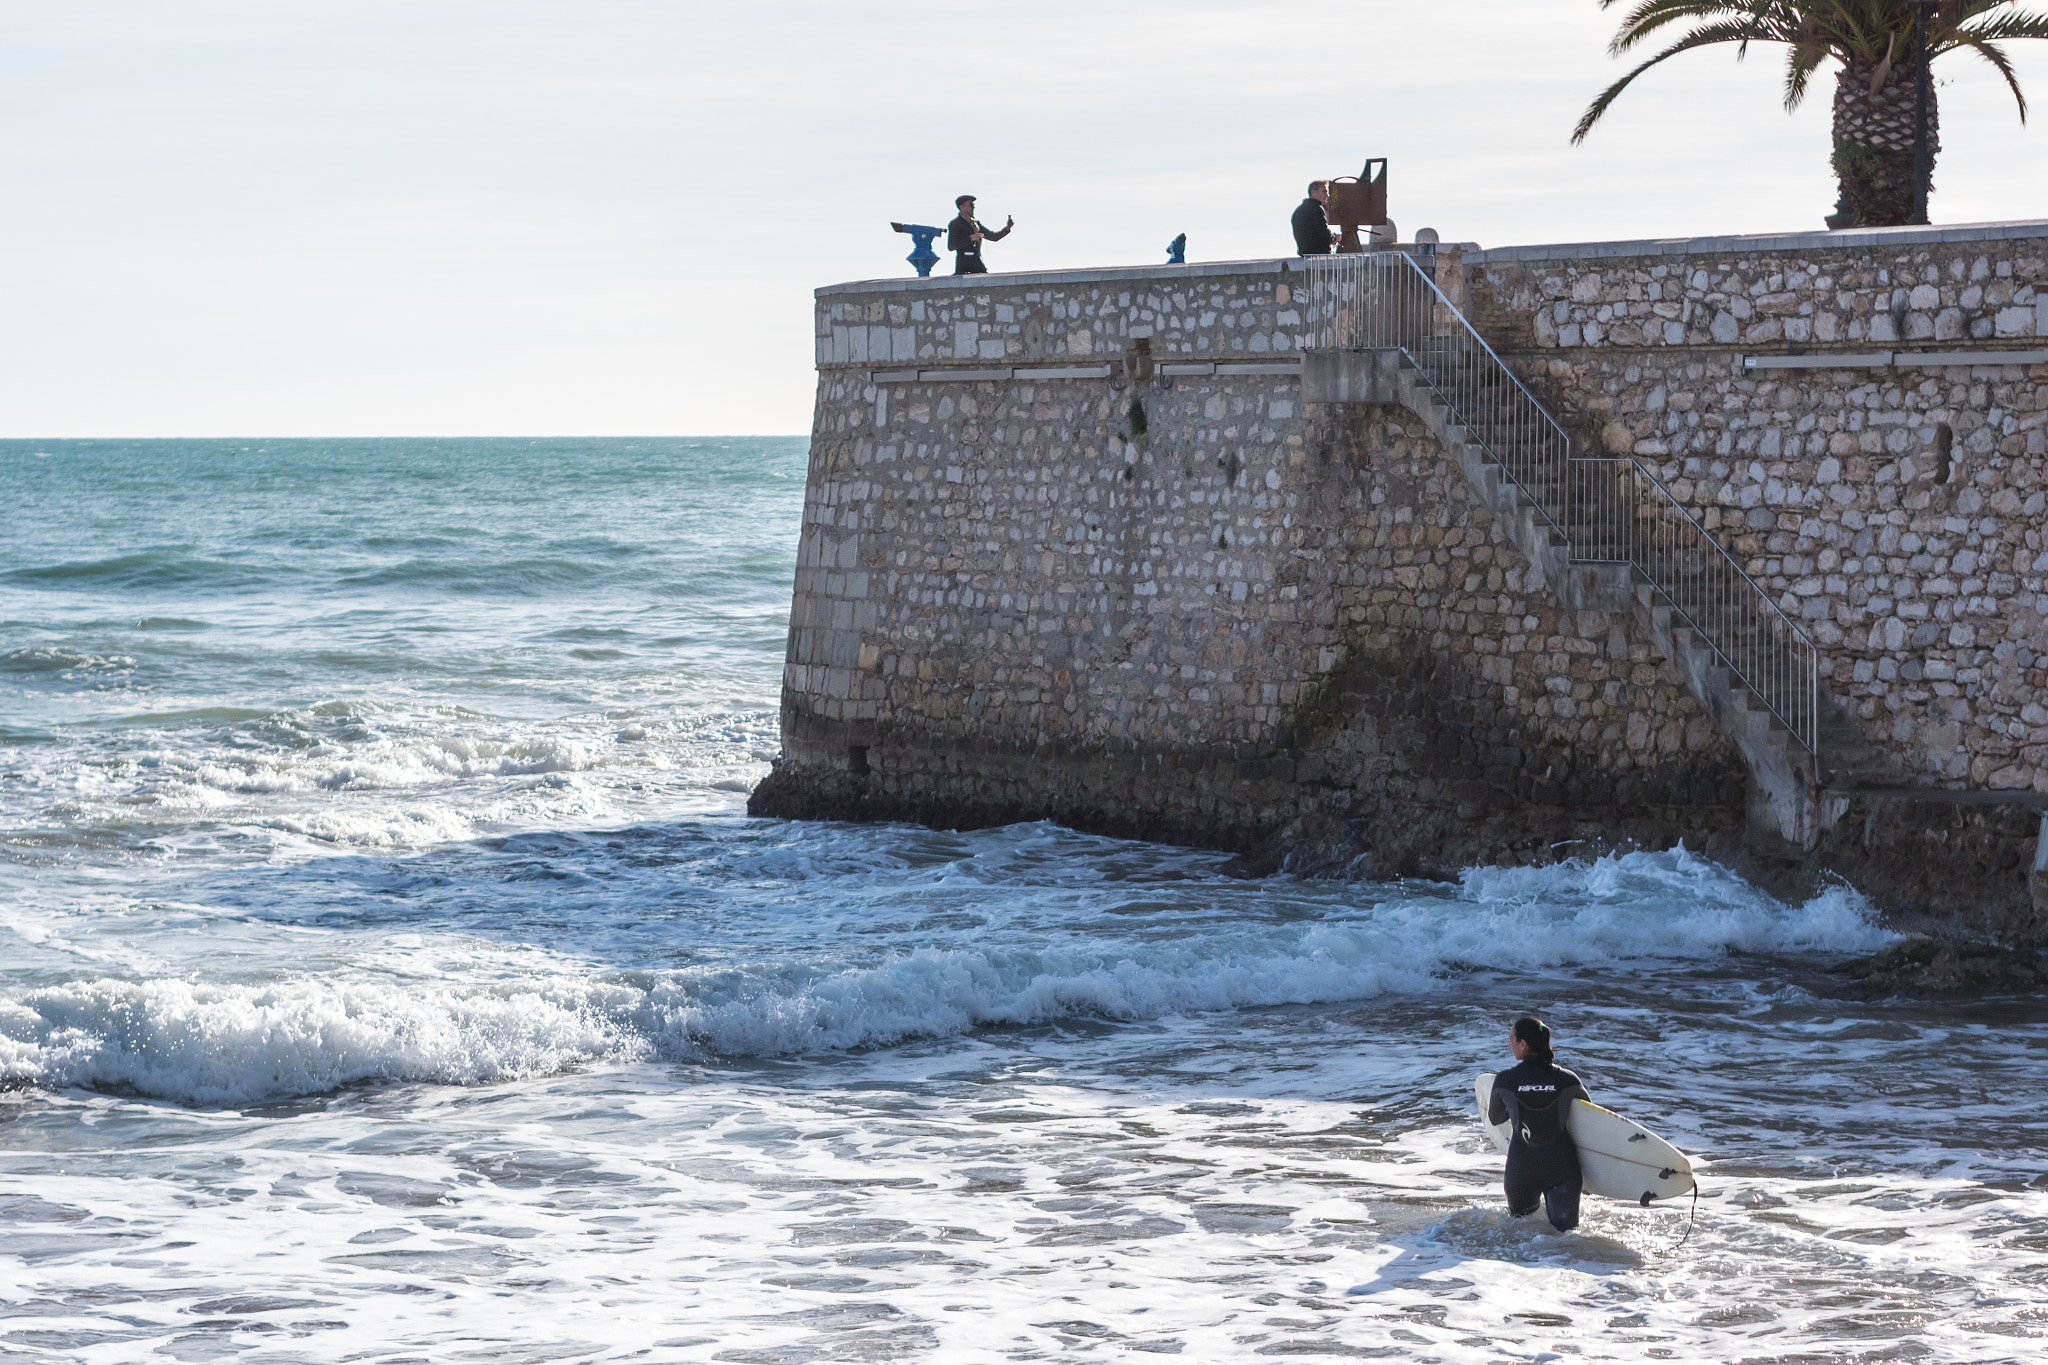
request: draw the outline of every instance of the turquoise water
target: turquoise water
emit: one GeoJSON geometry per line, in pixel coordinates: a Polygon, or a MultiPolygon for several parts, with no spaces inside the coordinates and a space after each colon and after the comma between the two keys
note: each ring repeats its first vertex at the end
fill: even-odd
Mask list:
{"type": "Polygon", "coordinates": [[[967,833],[749,820],[743,801],[770,761],[807,444],[798,438],[619,440],[0,442],[0,1186],[0,1356],[67,1360],[976,1360],[1135,1352],[1199,1358],[2021,1360],[2048,1331],[2048,1125],[2040,1111],[2048,1023],[2038,1002],[1852,1005],[1827,998],[1829,964],[1889,940],[1852,891],[1786,907],[1683,851],[1397,886],[1228,878],[1214,854],[1090,838],[1042,824],[967,833]],[[1569,1237],[1500,1211],[1497,1163],[1470,1112],[1472,1074],[1497,1067],[1507,1020],[1524,1008],[1549,1015],[1593,1091],[1711,1162],[1690,1241],[1684,1211],[1597,1201],[1569,1237]]]}
{"type": "Polygon", "coordinates": [[[15,761],[0,788],[9,840],[21,847],[211,848],[262,857],[299,837],[399,846],[524,823],[583,798],[580,813],[625,815],[705,783],[742,781],[769,749],[805,447],[798,439],[623,441],[209,441],[0,443],[0,481],[14,493],[0,559],[0,738],[15,761]]]}

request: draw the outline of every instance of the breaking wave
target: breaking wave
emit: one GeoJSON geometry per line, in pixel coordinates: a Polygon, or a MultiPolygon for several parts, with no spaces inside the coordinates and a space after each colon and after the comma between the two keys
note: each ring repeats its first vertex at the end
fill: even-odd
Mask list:
{"type": "Polygon", "coordinates": [[[672,971],[571,975],[480,985],[292,980],[254,986],[101,979],[21,993],[0,1004],[0,1077],[17,1084],[110,1089],[207,1104],[243,1104],[378,1080],[470,1084],[539,1075],[590,1062],[753,1057],[875,1047],[999,1026],[1028,1026],[1079,1018],[1128,1021],[1277,1005],[1329,1003],[1446,990],[1457,973],[1712,957],[1730,949],[1835,953],[1866,951],[1890,940],[1855,893],[1841,888],[1788,908],[1681,850],[1539,869],[1474,870],[1454,895],[1422,888],[1328,919],[1163,925],[1117,935],[1033,931],[1039,942],[903,947],[863,957],[763,943],[756,958],[672,971]]]}

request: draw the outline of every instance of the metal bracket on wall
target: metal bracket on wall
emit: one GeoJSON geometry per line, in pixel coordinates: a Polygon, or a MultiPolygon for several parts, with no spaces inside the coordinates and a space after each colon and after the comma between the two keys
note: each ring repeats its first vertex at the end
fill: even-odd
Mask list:
{"type": "Polygon", "coordinates": [[[1278,362],[1162,362],[1157,367],[1158,373],[1165,376],[1202,376],[1265,375],[1300,376],[1303,362],[1295,360],[1278,362]]]}
{"type": "Polygon", "coordinates": [[[987,368],[950,367],[875,371],[870,381],[877,384],[1033,380],[1107,379],[1111,376],[1113,367],[1105,363],[1076,365],[1026,366],[987,368]]]}
{"type": "Polygon", "coordinates": [[[2048,364],[2048,350],[2007,350],[1985,349],[1972,351],[1829,353],[1801,355],[1746,355],[1740,358],[1743,370],[1910,367],[1915,368],[1943,368],[1965,366],[2048,364]]]}
{"type": "Polygon", "coordinates": [[[1300,376],[1303,362],[1297,360],[1281,362],[1250,362],[1244,363],[1216,362],[1214,373],[1219,376],[1232,375],[1255,375],[1300,376]]]}
{"type": "MultiPolygon", "coordinates": [[[[877,384],[1098,379],[1109,379],[1119,367],[1106,363],[1087,364],[993,367],[947,367],[872,371],[869,382],[877,384]]],[[[1303,363],[1299,359],[1266,362],[1240,361],[1165,362],[1156,364],[1156,373],[1172,376],[1272,376],[1299,377],[1303,363]]]]}

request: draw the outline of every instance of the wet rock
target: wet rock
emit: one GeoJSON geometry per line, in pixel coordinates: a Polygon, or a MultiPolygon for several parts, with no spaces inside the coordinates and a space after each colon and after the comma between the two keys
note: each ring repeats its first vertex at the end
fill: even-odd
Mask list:
{"type": "Polygon", "coordinates": [[[2032,993],[2048,989],[2048,972],[2039,953],[1982,942],[1946,941],[1923,935],[1912,935],[1878,953],[1840,965],[1834,972],[1847,979],[1840,993],[1864,1000],[1895,996],[1981,996],[2032,993]]]}

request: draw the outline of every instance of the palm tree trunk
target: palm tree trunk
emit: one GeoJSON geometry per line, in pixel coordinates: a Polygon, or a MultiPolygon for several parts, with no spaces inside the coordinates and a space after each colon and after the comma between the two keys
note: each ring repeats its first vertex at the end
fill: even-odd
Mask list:
{"type": "MultiPolygon", "coordinates": [[[[1880,64],[1859,59],[1846,63],[1838,75],[1833,107],[1834,166],[1841,189],[1836,212],[1826,220],[1830,228],[1902,225],[1911,221],[1914,180],[1914,137],[1917,63],[1911,53],[1879,74],[1880,64]]],[[[1931,82],[1928,95],[1930,168],[1939,149],[1938,110],[1931,82]]]]}

